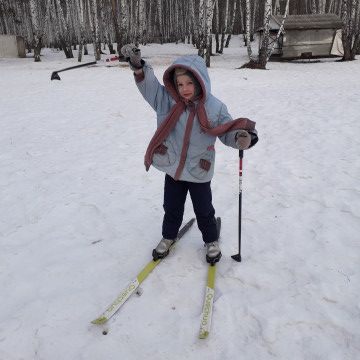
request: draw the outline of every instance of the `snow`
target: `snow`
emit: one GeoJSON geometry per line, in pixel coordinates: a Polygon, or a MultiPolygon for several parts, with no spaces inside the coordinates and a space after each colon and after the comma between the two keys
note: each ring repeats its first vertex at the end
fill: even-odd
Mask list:
{"type": "MultiPolygon", "coordinates": [[[[195,224],[169,257],[162,262],[142,285],[142,295],[132,297],[106,326],[91,325],[90,321],[100,314],[150,259],[151,251],[161,237],[163,174],[153,169],[145,173],[143,158],[148,143],[155,129],[155,114],[138,93],[129,69],[123,64],[101,62],[97,65],[60,73],[61,81],[49,81],[52,71],[78,64],[76,59],[65,60],[63,53],[44,49],[41,64],[30,59],[0,59],[0,107],[1,111],[0,170],[0,281],[1,285],[0,360],[41,359],[118,359],[135,360],[148,358],[160,360],[177,359],[309,359],[354,360],[360,357],[359,253],[360,213],[360,119],[360,61],[343,63],[325,59],[319,62],[268,63],[268,71],[234,69],[246,62],[246,50],[236,37],[224,55],[213,57],[210,72],[213,93],[225,103],[233,117],[248,117],[257,122],[260,139],[258,145],[244,154],[242,263],[236,263],[229,257],[237,251],[238,195],[238,152],[218,142],[215,175],[212,184],[215,213],[222,218],[221,245],[224,257],[218,265],[212,330],[208,340],[198,340],[198,334],[207,272],[200,232],[195,224]]],[[[179,55],[197,52],[190,44],[149,45],[142,47],[142,55],[152,64],[160,79],[167,66],[179,55]]],[[[193,217],[191,202],[188,198],[184,220],[193,217]]],[[[94,61],[91,55],[83,61],[94,61]]]]}

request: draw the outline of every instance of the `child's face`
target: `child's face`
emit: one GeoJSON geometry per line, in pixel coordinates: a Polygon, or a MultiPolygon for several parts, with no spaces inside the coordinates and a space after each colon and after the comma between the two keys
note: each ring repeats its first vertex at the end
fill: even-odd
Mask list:
{"type": "Polygon", "coordinates": [[[181,97],[187,100],[191,100],[195,95],[195,85],[192,79],[187,75],[179,75],[176,80],[177,81],[177,85],[178,91],[181,97]]]}

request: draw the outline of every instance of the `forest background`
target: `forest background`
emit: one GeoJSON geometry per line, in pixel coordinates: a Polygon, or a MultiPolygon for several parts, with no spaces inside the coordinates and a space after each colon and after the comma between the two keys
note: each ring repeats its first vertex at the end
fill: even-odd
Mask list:
{"type": "Polygon", "coordinates": [[[78,60],[82,61],[83,54],[88,54],[87,44],[93,43],[95,59],[100,61],[103,50],[107,45],[110,54],[118,53],[121,61],[120,48],[127,43],[137,44],[178,42],[193,43],[198,50],[198,54],[206,59],[207,65],[210,66],[210,58],[214,53],[222,54],[224,47],[227,47],[233,34],[244,34],[244,40],[248,47],[248,54],[250,61],[259,62],[264,69],[272,51],[272,46],[269,40],[269,22],[271,14],[283,16],[283,20],[288,15],[333,13],[341,17],[343,24],[342,38],[344,47],[343,60],[354,60],[356,54],[360,54],[360,0],[0,0],[0,34],[20,35],[24,37],[29,53],[33,48],[35,61],[41,61],[40,54],[42,47],[58,48],[64,51],[66,58],[73,58],[73,50],[79,45],[78,60]],[[250,45],[256,31],[263,27],[265,35],[258,56],[253,54],[250,45]]]}

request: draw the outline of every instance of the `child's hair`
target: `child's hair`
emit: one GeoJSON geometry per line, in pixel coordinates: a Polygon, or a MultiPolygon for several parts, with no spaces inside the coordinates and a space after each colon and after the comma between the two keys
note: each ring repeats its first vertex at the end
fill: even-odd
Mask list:
{"type": "Polygon", "coordinates": [[[177,77],[180,76],[185,75],[189,76],[192,80],[194,84],[195,88],[195,95],[196,97],[200,95],[202,91],[201,86],[199,82],[195,76],[192,72],[186,69],[180,67],[176,67],[174,70],[174,76],[173,76],[175,88],[177,89],[177,77]]]}

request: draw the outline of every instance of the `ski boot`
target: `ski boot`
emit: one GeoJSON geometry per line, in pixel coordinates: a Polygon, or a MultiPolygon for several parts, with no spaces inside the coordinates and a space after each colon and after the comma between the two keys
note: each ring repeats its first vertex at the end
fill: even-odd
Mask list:
{"type": "Polygon", "coordinates": [[[163,238],[159,243],[155,249],[153,249],[152,255],[154,261],[165,258],[169,253],[170,247],[174,244],[175,240],[171,239],[167,239],[163,238]]]}
{"type": "Polygon", "coordinates": [[[219,261],[222,255],[221,252],[218,241],[214,241],[214,242],[204,244],[207,249],[206,256],[206,260],[209,264],[213,265],[219,261]]]}

